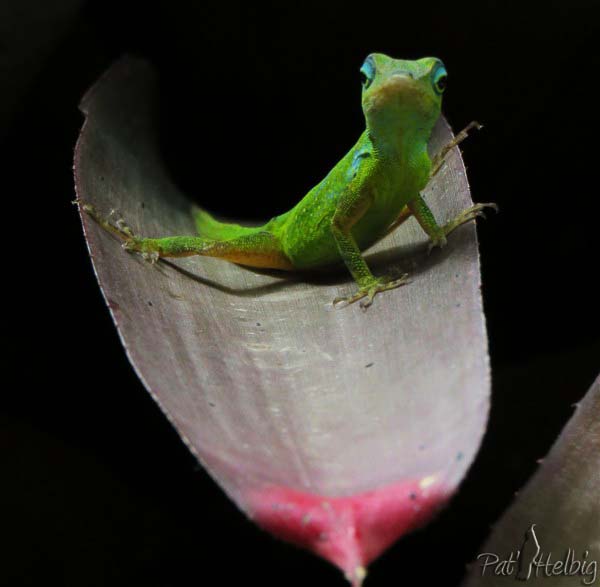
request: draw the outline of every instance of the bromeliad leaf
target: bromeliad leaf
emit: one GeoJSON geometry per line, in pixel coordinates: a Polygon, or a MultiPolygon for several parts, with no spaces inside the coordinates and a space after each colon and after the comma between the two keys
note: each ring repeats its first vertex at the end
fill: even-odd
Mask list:
{"type": "Polygon", "coordinates": [[[480,552],[465,583],[466,587],[502,587],[517,576],[528,584],[567,587],[578,584],[595,585],[599,576],[600,552],[600,376],[577,407],[575,413],[562,432],[539,469],[500,520],[480,552]],[[510,565],[504,562],[510,559],[511,552],[516,563],[510,565]]]}
{"type": "MultiPolygon", "coordinates": [[[[410,272],[414,282],[385,296],[366,313],[357,308],[333,311],[330,300],[352,284],[346,272],[322,278],[266,275],[216,259],[195,257],[152,265],[122,250],[120,242],[82,213],[85,234],[98,279],[128,355],[142,381],[192,451],[235,503],[261,526],[284,538],[307,547],[340,567],[355,585],[363,579],[365,566],[402,535],[428,520],[456,489],[476,454],[486,424],[490,381],[476,235],[473,225],[461,227],[444,250],[427,255],[427,238],[412,219],[372,249],[367,258],[371,266],[410,272]]],[[[195,234],[190,204],[167,175],[157,142],[157,79],[148,64],[127,58],[113,67],[85,97],[81,106],[87,118],[76,148],[75,167],[77,197],[105,216],[118,209],[137,235],[195,234]]],[[[427,190],[426,197],[438,219],[450,218],[471,204],[465,169],[456,148],[427,190]]],[[[430,146],[434,152],[452,137],[446,122],[438,123],[430,146]]]]}

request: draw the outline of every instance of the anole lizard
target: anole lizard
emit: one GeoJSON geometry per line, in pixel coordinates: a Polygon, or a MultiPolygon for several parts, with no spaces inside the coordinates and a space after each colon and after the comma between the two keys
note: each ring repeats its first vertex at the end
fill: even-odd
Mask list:
{"type": "Polygon", "coordinates": [[[485,207],[497,208],[495,204],[476,204],[440,227],[420,193],[443,164],[445,155],[467,136],[469,129],[480,126],[474,122],[447,144],[432,161],[426,150],[433,127],[441,112],[442,95],[446,87],[447,73],[442,61],[435,58],[424,58],[416,61],[396,60],[382,54],[370,54],[362,64],[362,106],[367,126],[354,146],[320,182],[291,210],[272,219],[260,227],[246,227],[217,221],[206,212],[196,207],[194,214],[199,236],[173,236],[161,238],[143,238],[135,235],[122,219],[113,224],[98,215],[92,206],[82,203],[83,209],[95,218],[102,226],[120,237],[126,250],[140,253],[152,262],[161,257],[181,257],[195,255],[217,257],[246,266],[290,270],[314,269],[343,261],[358,285],[358,291],[349,297],[334,299],[334,305],[346,305],[361,299],[361,307],[368,307],[377,293],[398,287],[408,282],[406,274],[397,279],[372,274],[361,253],[413,215],[430,238],[430,248],[446,245],[446,236],[460,225],[482,215],[485,207]]]}

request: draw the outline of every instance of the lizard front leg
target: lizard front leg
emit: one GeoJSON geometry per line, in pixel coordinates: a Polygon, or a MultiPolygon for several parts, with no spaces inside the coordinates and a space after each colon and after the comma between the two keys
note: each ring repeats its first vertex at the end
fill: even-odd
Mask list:
{"type": "Polygon", "coordinates": [[[447,241],[446,237],[457,228],[463,224],[478,217],[485,217],[483,210],[486,208],[491,208],[497,211],[499,207],[493,203],[486,203],[476,204],[464,210],[454,218],[442,226],[438,224],[433,214],[420,194],[408,204],[409,208],[419,223],[422,228],[430,237],[429,250],[437,246],[444,247],[447,241]]]}
{"type": "Polygon", "coordinates": [[[337,307],[343,307],[362,299],[360,306],[365,308],[371,305],[376,294],[380,292],[396,288],[409,282],[407,273],[396,279],[388,276],[375,277],[370,270],[363,257],[360,250],[351,233],[352,226],[360,219],[371,204],[371,198],[363,194],[350,192],[342,197],[331,222],[331,230],[335,239],[341,257],[359,287],[359,291],[350,296],[334,298],[333,305],[337,307]]]}

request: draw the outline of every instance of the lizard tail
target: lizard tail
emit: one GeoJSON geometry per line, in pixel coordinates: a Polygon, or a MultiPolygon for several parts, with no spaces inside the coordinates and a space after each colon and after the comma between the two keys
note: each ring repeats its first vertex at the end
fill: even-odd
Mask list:
{"type": "Polygon", "coordinates": [[[242,226],[232,223],[221,222],[212,217],[209,213],[197,206],[193,206],[192,213],[198,233],[201,236],[208,239],[220,241],[227,240],[247,235],[254,234],[264,228],[260,227],[252,227],[242,226]]]}

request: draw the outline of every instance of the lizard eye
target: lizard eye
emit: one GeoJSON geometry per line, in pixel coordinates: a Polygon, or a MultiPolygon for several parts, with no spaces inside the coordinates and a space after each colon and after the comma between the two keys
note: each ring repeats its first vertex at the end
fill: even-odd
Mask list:
{"type": "Polygon", "coordinates": [[[446,70],[443,65],[440,64],[437,68],[433,76],[433,86],[436,93],[440,95],[444,92],[447,86],[447,80],[448,76],[446,70]]]}
{"type": "Polygon", "coordinates": [[[436,82],[436,88],[439,93],[443,93],[447,85],[447,75],[444,75],[439,77],[439,78],[436,82]]]}
{"type": "Polygon", "coordinates": [[[365,61],[360,69],[361,81],[363,88],[364,89],[368,88],[371,84],[375,75],[375,65],[371,56],[369,56],[365,61]]]}

